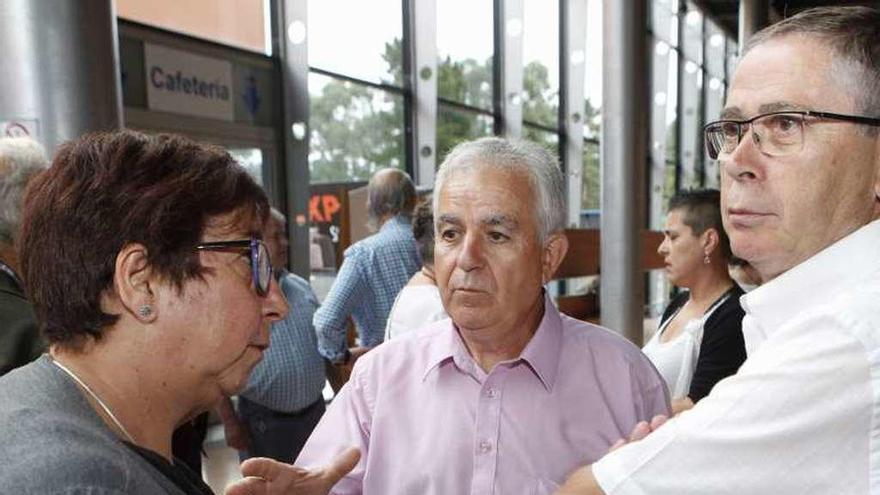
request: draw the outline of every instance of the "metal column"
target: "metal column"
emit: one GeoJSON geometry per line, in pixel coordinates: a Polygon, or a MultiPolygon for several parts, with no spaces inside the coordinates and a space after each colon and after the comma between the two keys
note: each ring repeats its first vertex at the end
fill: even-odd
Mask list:
{"type": "Polygon", "coordinates": [[[522,134],[523,57],[523,0],[495,0],[495,65],[497,69],[495,73],[495,96],[496,112],[500,112],[501,118],[501,129],[495,129],[507,138],[519,138],[522,134]]]}
{"type": "Polygon", "coordinates": [[[283,102],[283,118],[282,133],[284,144],[284,169],[282,174],[285,178],[286,204],[285,212],[288,218],[288,231],[290,247],[290,263],[291,271],[307,279],[310,275],[308,205],[310,176],[308,159],[309,147],[309,117],[307,19],[307,0],[276,0],[272,2],[273,53],[280,67],[281,91],[283,102]]]}
{"type": "Polygon", "coordinates": [[[568,208],[567,225],[575,228],[579,227],[583,181],[583,156],[584,140],[583,135],[584,117],[584,90],[587,8],[587,0],[569,0],[560,2],[560,65],[562,88],[560,95],[560,127],[563,131],[563,163],[565,167],[567,183],[567,204],[568,208]]]}
{"type": "Polygon", "coordinates": [[[411,44],[408,63],[407,83],[412,91],[411,101],[414,114],[411,119],[414,128],[408,146],[412,147],[414,182],[419,186],[433,186],[436,166],[437,79],[436,28],[436,0],[404,0],[405,24],[408,28],[408,38],[411,44]]]}
{"type": "Polygon", "coordinates": [[[769,24],[769,0],[740,0],[739,11],[739,23],[738,27],[739,53],[742,54],[743,49],[752,35],[769,24]]]}
{"type": "Polygon", "coordinates": [[[647,12],[644,0],[621,0],[605,3],[603,11],[603,97],[601,155],[602,169],[602,197],[600,263],[601,275],[600,303],[602,324],[618,332],[639,346],[642,342],[643,326],[644,282],[641,265],[641,234],[645,216],[644,204],[646,192],[644,181],[646,163],[646,128],[645,110],[648,104],[648,79],[646,59],[647,31],[644,24],[647,12]]]}
{"type": "Polygon", "coordinates": [[[38,140],[51,152],[60,143],[90,131],[117,128],[122,124],[122,107],[116,19],[112,0],[59,0],[53,1],[5,0],[0,3],[0,46],[4,69],[0,71],[0,135],[30,135],[38,140]]]}

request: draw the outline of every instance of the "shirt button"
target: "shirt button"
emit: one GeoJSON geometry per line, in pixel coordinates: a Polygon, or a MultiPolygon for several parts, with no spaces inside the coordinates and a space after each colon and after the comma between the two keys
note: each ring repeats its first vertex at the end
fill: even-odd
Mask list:
{"type": "Polygon", "coordinates": [[[494,388],[487,388],[485,392],[486,397],[491,398],[496,398],[498,395],[498,390],[494,388]]]}
{"type": "Polygon", "coordinates": [[[488,440],[482,440],[479,444],[479,451],[482,453],[487,453],[491,451],[492,449],[492,443],[488,440]]]}

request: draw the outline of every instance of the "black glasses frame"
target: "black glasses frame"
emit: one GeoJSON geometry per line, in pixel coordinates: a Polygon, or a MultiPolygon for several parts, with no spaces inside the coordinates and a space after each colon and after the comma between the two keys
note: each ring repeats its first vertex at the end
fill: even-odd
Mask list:
{"type": "Polygon", "coordinates": [[[733,124],[737,126],[737,146],[740,144],[745,133],[744,129],[755,121],[762,118],[775,115],[799,115],[803,117],[812,117],[842,121],[872,126],[880,126],[880,118],[869,117],[865,116],[842,114],[829,112],[806,110],[802,111],[796,110],[785,110],[761,114],[746,120],[742,120],[724,119],[708,123],[703,128],[705,144],[711,159],[717,159],[718,153],[713,154],[709,136],[710,129],[724,124],[733,124]]]}
{"type": "Polygon", "coordinates": [[[198,244],[195,248],[199,250],[219,251],[233,249],[249,249],[249,254],[251,265],[252,282],[258,295],[264,298],[268,293],[273,273],[269,252],[267,246],[259,239],[253,237],[249,239],[207,242],[198,244]],[[260,249],[262,246],[266,259],[267,273],[263,274],[260,270],[260,249]],[[261,277],[265,277],[265,284],[262,283],[261,277]]]}

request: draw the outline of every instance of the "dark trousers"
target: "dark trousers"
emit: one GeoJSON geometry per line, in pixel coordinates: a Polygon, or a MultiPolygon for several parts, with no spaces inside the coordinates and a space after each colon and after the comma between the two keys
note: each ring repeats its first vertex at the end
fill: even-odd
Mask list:
{"type": "Polygon", "coordinates": [[[314,403],[299,411],[292,413],[281,412],[272,410],[240,396],[238,404],[240,417],[246,426],[250,437],[250,447],[245,451],[240,451],[239,456],[242,461],[251,457],[267,457],[289,463],[293,463],[325,411],[323,397],[319,397],[314,403]]]}

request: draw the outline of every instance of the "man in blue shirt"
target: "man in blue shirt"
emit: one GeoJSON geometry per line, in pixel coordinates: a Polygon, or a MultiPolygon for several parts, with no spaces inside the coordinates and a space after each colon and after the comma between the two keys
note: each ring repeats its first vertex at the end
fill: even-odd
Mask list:
{"type": "Polygon", "coordinates": [[[220,410],[229,445],[239,450],[242,460],[251,457],[267,457],[286,462],[293,462],[325,410],[322,392],[325,382],[324,361],[317,351],[316,334],[311,320],[319,304],[309,284],[302,278],[287,271],[284,267],[288,257],[288,246],[285,217],[277,210],[273,209],[263,236],[281,288],[287,299],[290,309],[286,318],[273,324],[271,329],[270,344],[261,361],[254,369],[245,388],[239,395],[238,417],[228,401],[220,410]]]}
{"type": "Polygon", "coordinates": [[[370,348],[382,343],[388,314],[398,293],[420,266],[409,218],[416,203],[416,191],[410,177],[400,170],[387,168],[375,173],[368,184],[368,212],[372,226],[379,228],[377,233],[352,245],[345,251],[344,260],[336,279],[321,308],[315,312],[314,323],[318,336],[318,351],[333,364],[346,365],[370,348]],[[359,346],[350,350],[346,344],[346,323],[349,316],[353,319],[359,334],[359,346]]]}

